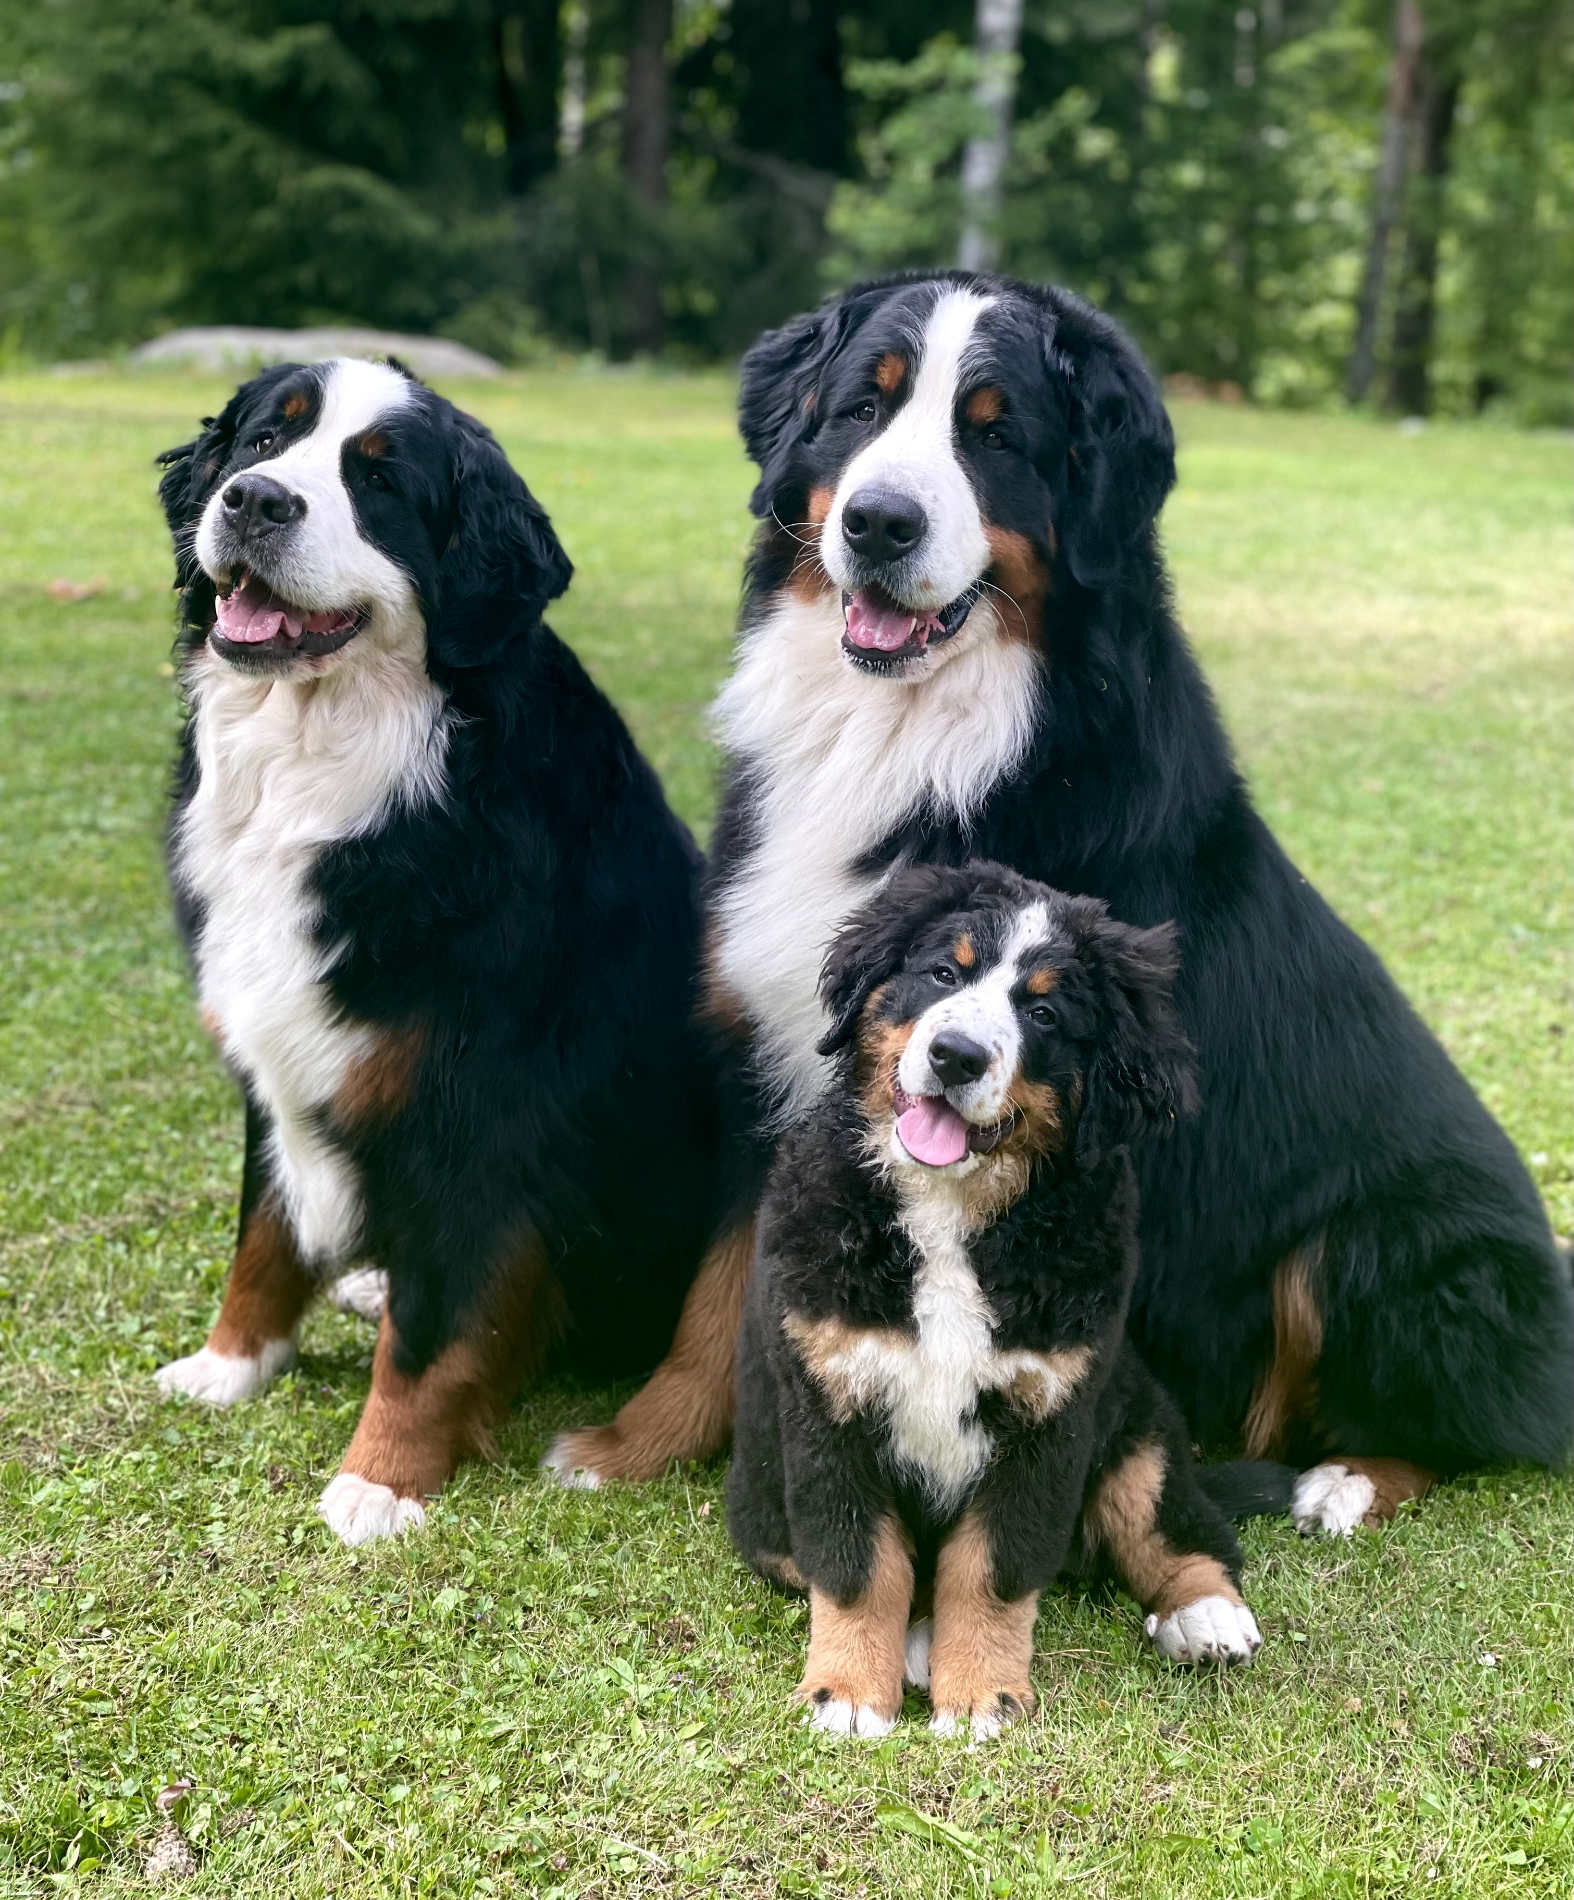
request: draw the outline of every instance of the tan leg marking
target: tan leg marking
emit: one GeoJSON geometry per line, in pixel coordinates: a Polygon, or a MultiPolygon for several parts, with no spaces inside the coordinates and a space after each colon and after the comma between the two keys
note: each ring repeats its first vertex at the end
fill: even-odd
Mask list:
{"type": "Polygon", "coordinates": [[[979,1739],[996,1734],[1005,1723],[1032,1712],[1036,1702],[1030,1679],[1037,1592],[1008,1603],[994,1594],[992,1553],[981,1517],[971,1511],[964,1515],[938,1553],[934,1591],[934,1632],[929,1654],[930,1688],[936,1731],[946,1734],[968,1729],[979,1739]]]}
{"type": "Polygon", "coordinates": [[[809,1705],[812,1724],[839,1733],[879,1734],[889,1728],[900,1708],[908,1621],[913,1595],[913,1563],[906,1539],[894,1521],[886,1517],[876,1532],[868,1582],[853,1603],[843,1605],[818,1588],[810,1588],[811,1630],[805,1669],[794,1695],[809,1705]]]}
{"type": "Polygon", "coordinates": [[[241,1235],[218,1317],[205,1344],[212,1351],[232,1358],[257,1358],[268,1344],[291,1338],[302,1315],[319,1288],[302,1263],[287,1221],[266,1200],[254,1209],[241,1235]]]}
{"type": "Polygon", "coordinates": [[[659,1477],[673,1459],[698,1460],[722,1449],[731,1429],[735,1348],[743,1297],[754,1248],[753,1218],[720,1237],[708,1251],[686,1298],[668,1354],[643,1387],[607,1425],[581,1429],[560,1436],[543,1461],[564,1483],[596,1484],[608,1479],[644,1480],[659,1477]]]}
{"type": "Polygon", "coordinates": [[[1323,1320],[1313,1287],[1321,1256],[1321,1237],[1290,1253],[1275,1271],[1272,1290],[1274,1352],[1253,1396],[1243,1430],[1246,1453],[1253,1459],[1282,1456],[1291,1425],[1310,1422],[1316,1415],[1316,1368],[1323,1346],[1323,1320]]]}
{"type": "Polygon", "coordinates": [[[1103,1546],[1127,1589],[1140,1605],[1161,1619],[1205,1597],[1220,1597],[1237,1606],[1243,1601],[1228,1571],[1217,1559],[1197,1553],[1175,1551],[1157,1528],[1157,1513],[1166,1467],[1165,1451],[1156,1444],[1143,1444],[1103,1478],[1085,1512],[1085,1528],[1091,1540],[1103,1546]]]}
{"type": "Polygon", "coordinates": [[[386,1033],[369,1052],[350,1067],[333,1100],[333,1113],[341,1125],[351,1129],[378,1125],[394,1117],[409,1101],[426,1039],[425,1026],[417,1023],[386,1033]]]}
{"type": "Polygon", "coordinates": [[[755,1558],[756,1568],[785,1590],[806,1595],[809,1589],[807,1580],[791,1555],[763,1555],[755,1558]]]}

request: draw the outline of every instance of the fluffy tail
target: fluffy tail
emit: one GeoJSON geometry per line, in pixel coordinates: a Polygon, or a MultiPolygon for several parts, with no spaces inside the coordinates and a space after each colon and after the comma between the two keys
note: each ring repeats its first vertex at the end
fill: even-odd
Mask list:
{"type": "Polygon", "coordinates": [[[1294,1467],[1268,1461],[1242,1460],[1198,1467],[1198,1477],[1205,1494],[1236,1523],[1257,1516],[1288,1514],[1297,1473],[1294,1467]]]}

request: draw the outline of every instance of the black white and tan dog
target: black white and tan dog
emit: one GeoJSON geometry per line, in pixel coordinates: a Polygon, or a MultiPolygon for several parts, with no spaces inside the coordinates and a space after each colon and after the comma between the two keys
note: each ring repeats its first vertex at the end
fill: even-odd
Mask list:
{"type": "Polygon", "coordinates": [[[515,1384],[555,1347],[596,1373],[647,1367],[661,1352],[708,1238],[717,1139],[712,1066],[695,1021],[700,859],[618,716],[540,616],[572,571],[546,517],[487,430],[394,366],[344,360],[272,369],[243,387],[197,439],[165,456],[161,492],[175,540],[183,621],[177,651],[187,710],[168,839],[172,884],[205,1020],[245,1096],[246,1145],[238,1246],[218,1320],[202,1349],[157,1374],[163,1391],[226,1405],[252,1395],[292,1360],[297,1321],[324,1281],[359,1259],[387,1276],[367,1408],[319,1508],[337,1534],[353,1544],[414,1526],[461,1456],[485,1451],[515,1384]]]}
{"type": "MultiPolygon", "coordinates": [[[[718,711],[729,767],[710,871],[711,1009],[732,1034],[759,1108],[758,1194],[776,1130],[822,1107],[832,1076],[816,976],[836,929],[899,864],[989,857],[1064,890],[1104,898],[1113,916],[1143,927],[1174,919],[1182,958],[1175,1001],[1199,1058],[1200,1116],[1138,1154],[1142,1264],[1130,1314],[1134,1341],[1202,1439],[1308,1464],[1294,1503],[1301,1526],[1338,1532],[1387,1515],[1439,1475],[1497,1461],[1562,1461],[1574,1419],[1574,1344],[1569,1285],[1535,1189],[1509,1142],[1371,953],[1298,873],[1255,811],[1173,607],[1154,524],[1175,475],[1171,427],[1151,373],[1117,326],[1070,294],[990,277],[953,273],[869,284],[762,338],[742,365],[741,430],[760,473],[739,651],[718,711]]],[[[606,1427],[567,1436],[550,1457],[560,1473],[642,1476],[720,1443],[725,1413],[684,1400],[725,1380],[724,1353],[698,1350],[743,1289],[719,1255],[696,1280],[696,1325],[678,1328],[683,1351],[606,1427]]],[[[744,1229],[754,1209],[744,1192],[731,1220],[744,1229]]]]}
{"type": "Polygon", "coordinates": [[[831,1025],[819,1044],[834,1073],[816,1111],[781,1140],[759,1212],[757,1253],[740,1337],[728,1528],[760,1574],[810,1595],[809,1657],[798,1691],[814,1727],[872,1736],[890,1730],[907,1680],[930,1690],[936,1731],[987,1737],[1035,1703],[1029,1675],[1038,1595],[1063,1569],[1107,1565],[1144,1607],[1149,1638],[1177,1663],[1249,1663],[1262,1638],[1239,1592],[1240,1552],[1226,1515],[1203,1490],[1182,1417],[1126,1339],[1126,1309],[1137,1271],[1137,1191],[1127,1143],[1165,1132],[1194,1106],[1191,1051],[1172,1009],[1173,932],[1115,923],[1100,900],[1065,896],[995,865],[903,869],[845,927],[831,950],[822,987],[831,1025]]]}

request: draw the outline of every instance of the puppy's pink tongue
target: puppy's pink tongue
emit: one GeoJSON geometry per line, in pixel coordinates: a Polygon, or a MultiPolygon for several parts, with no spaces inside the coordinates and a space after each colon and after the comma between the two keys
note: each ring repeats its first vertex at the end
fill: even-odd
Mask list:
{"type": "Polygon", "coordinates": [[[852,644],[863,649],[890,652],[898,651],[907,644],[913,633],[916,616],[911,612],[878,604],[862,591],[851,594],[846,607],[846,636],[852,644]]]}
{"type": "Polygon", "coordinates": [[[244,583],[216,602],[216,625],[221,638],[236,644],[254,644],[268,641],[285,629],[292,638],[299,638],[304,619],[298,609],[283,601],[255,577],[248,576],[244,583]]]}
{"type": "Polygon", "coordinates": [[[943,1097],[923,1097],[913,1101],[897,1121],[897,1132],[902,1144],[913,1158],[928,1165],[937,1167],[951,1164],[963,1158],[968,1150],[967,1124],[943,1097]]]}

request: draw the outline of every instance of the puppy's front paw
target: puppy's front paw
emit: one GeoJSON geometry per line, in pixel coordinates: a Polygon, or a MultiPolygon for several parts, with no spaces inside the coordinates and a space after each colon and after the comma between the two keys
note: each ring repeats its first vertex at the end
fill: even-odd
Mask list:
{"type": "Polygon", "coordinates": [[[975,1742],[994,1740],[1008,1725],[1030,1716],[1035,1706],[1034,1692],[1025,1681],[999,1688],[948,1695],[939,1688],[934,1689],[935,1711],[930,1724],[931,1732],[945,1738],[966,1736],[975,1742]]]}
{"type": "Polygon", "coordinates": [[[930,1686],[930,1662],[933,1634],[933,1623],[931,1618],[926,1617],[912,1622],[906,1633],[904,1660],[904,1681],[908,1687],[927,1692],[930,1686]]]}
{"type": "Polygon", "coordinates": [[[888,1735],[894,1727],[896,1712],[894,1707],[888,1711],[869,1701],[858,1700],[857,1693],[835,1685],[821,1684],[812,1688],[801,1684],[796,1698],[808,1704],[804,1725],[816,1730],[841,1737],[877,1739],[888,1735]]]}
{"type": "Polygon", "coordinates": [[[318,1502],[318,1512],[345,1545],[356,1546],[381,1539],[395,1537],[424,1526],[426,1513],[420,1500],[399,1495],[388,1486],[371,1482],[350,1472],[341,1472],[327,1485],[318,1502]]]}
{"type": "Polygon", "coordinates": [[[369,1267],[353,1270],[339,1276],[328,1285],[326,1296],[330,1304],[340,1311],[375,1324],[380,1321],[387,1304],[388,1290],[388,1276],[384,1270],[369,1267]]]}
{"type": "Polygon", "coordinates": [[[165,1398],[183,1397],[216,1407],[225,1407],[254,1398],[295,1359],[294,1345],[289,1339],[266,1342],[258,1356],[238,1356],[216,1352],[206,1346],[191,1355],[166,1364],[153,1376],[160,1392],[165,1398]]]}
{"type": "Polygon", "coordinates": [[[1250,1665],[1263,1639],[1250,1609],[1225,1597],[1213,1594],[1179,1608],[1164,1618],[1150,1613],[1145,1622],[1146,1634],[1165,1658],[1181,1665],[1250,1665]]]}

